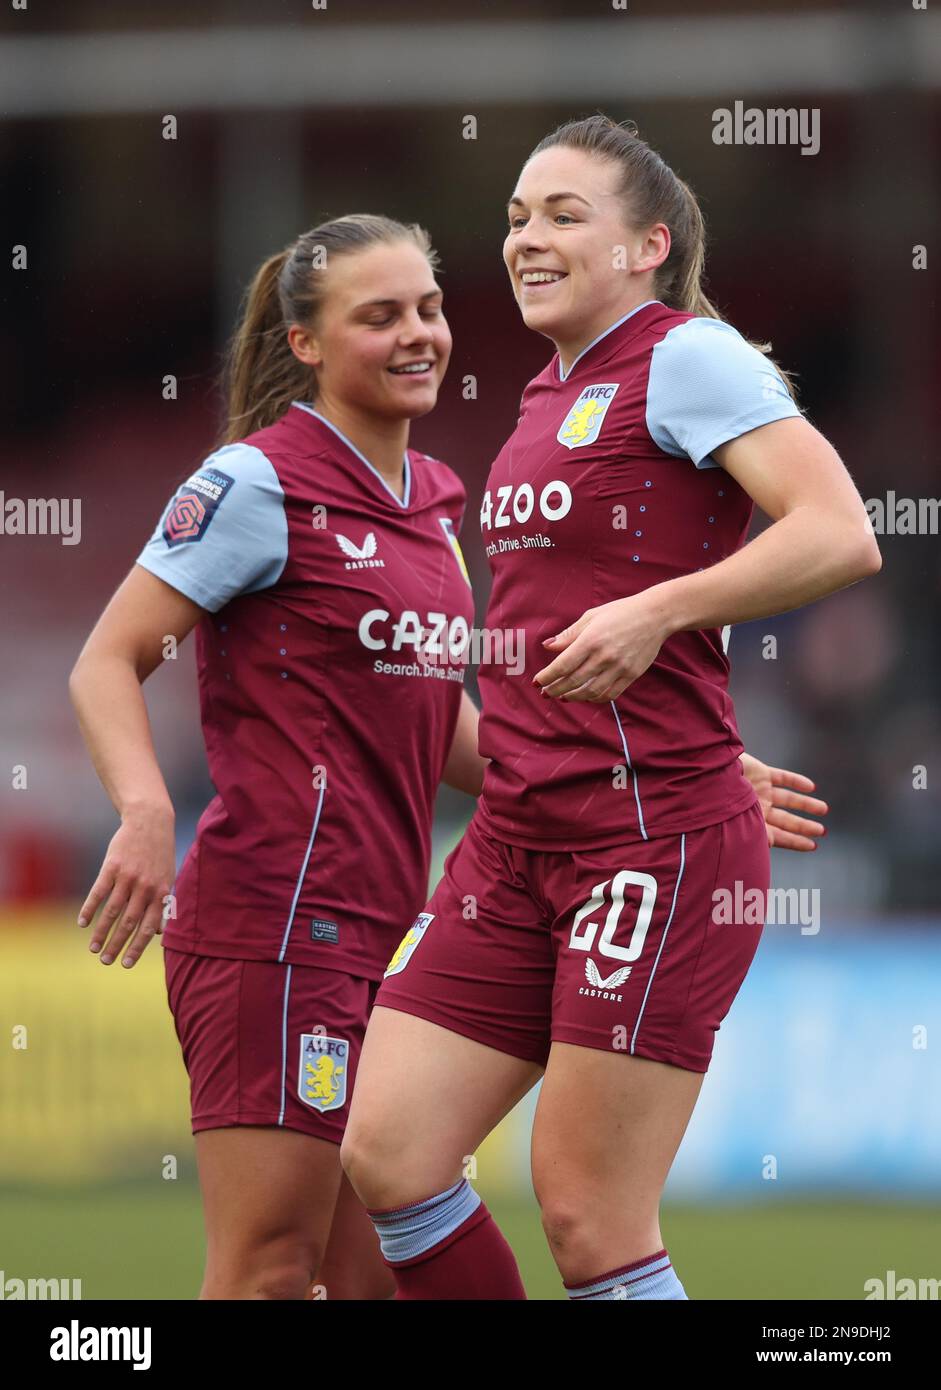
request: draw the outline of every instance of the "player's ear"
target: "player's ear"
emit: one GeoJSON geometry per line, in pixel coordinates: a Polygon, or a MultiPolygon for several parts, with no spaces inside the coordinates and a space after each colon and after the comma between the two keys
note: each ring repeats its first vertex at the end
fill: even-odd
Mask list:
{"type": "Polygon", "coordinates": [[[644,235],[638,247],[638,256],[633,269],[645,271],[658,268],[668,257],[671,246],[671,234],[665,223],[655,223],[644,235]]]}
{"type": "Polygon", "coordinates": [[[307,365],[315,368],[322,365],[323,357],[318,338],[311,330],[297,323],[292,323],[289,328],[287,335],[289,346],[296,357],[307,365]]]}

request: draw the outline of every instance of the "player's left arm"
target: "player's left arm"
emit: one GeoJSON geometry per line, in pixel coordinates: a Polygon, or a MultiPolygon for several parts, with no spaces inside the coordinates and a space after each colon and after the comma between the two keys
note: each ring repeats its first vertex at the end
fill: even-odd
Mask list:
{"type": "Polygon", "coordinates": [[[744,547],[712,567],[647,590],[655,606],[660,604],[668,633],[714,626],[712,615],[725,613],[718,626],[766,617],[802,606],[878,572],[883,561],[861,496],[834,448],[805,418],[788,418],[769,423],[714,448],[713,456],[775,523],[744,547]]]}
{"type": "Polygon", "coordinates": [[[707,569],[655,585],[636,595],[588,610],[573,625],[545,643],[548,652],[560,654],[533,678],[549,696],[596,702],[612,700],[648,669],[666,639],[678,631],[720,627],[792,610],[878,572],[882,559],[862,499],[837,453],[825,438],[801,416],[770,421],[712,449],[713,456],[774,523],[743,548],[707,569]]]}
{"type": "Polygon", "coordinates": [[[478,732],[479,712],[467,692],[462,691],[460,708],[454,734],[442,777],[444,784],[476,797],[482,789],[484,771],[490,760],[481,756],[478,751],[478,732]]]}

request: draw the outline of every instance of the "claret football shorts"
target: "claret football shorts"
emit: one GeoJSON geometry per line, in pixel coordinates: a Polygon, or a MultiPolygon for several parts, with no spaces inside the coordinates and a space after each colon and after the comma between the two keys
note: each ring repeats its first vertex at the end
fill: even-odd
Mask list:
{"type": "Polygon", "coordinates": [[[375,981],[327,969],[260,961],[205,956],[163,947],[168,999],[190,1081],[192,1131],[241,1125],[285,1127],[339,1144],[342,1140],[367,1021],[378,985],[375,981]]]}
{"type": "Polygon", "coordinates": [[[744,979],[760,939],[771,870],[766,830],[758,803],[729,819],[705,828],[604,849],[541,852],[513,846],[489,836],[476,815],[445,865],[443,880],[393,956],[375,1002],[380,1006],[410,1013],[503,1052],[545,1065],[552,1041],[618,1051],[700,1072],[708,1070],[716,1033],[744,979]]]}

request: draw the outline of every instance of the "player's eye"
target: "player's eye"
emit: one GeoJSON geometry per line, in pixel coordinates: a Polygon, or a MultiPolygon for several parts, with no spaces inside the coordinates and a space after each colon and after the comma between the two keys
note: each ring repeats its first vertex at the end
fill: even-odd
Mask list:
{"type": "MultiPolygon", "coordinates": [[[[510,230],[514,230],[518,229],[520,225],[524,225],[528,219],[520,215],[509,218],[509,224],[510,230]]],[[[563,218],[566,223],[573,223],[577,220],[570,214],[558,213],[554,219],[557,223],[563,218]]]]}

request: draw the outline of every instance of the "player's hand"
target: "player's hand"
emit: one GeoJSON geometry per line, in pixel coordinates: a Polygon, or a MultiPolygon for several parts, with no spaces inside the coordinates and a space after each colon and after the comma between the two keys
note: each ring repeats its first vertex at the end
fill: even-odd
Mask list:
{"type": "Polygon", "coordinates": [[[743,771],[759,798],[766,825],[769,846],[799,851],[814,851],[817,847],[814,839],[826,834],[826,828],[816,820],[807,819],[806,814],[824,815],[830,810],[826,802],[807,794],[815,790],[815,785],[809,778],[791,771],[770,767],[748,753],[743,753],[740,758],[743,771]]]}
{"type": "Polygon", "coordinates": [[[615,698],[646,671],[655,659],[667,634],[657,613],[644,593],[588,609],[575,623],[542,644],[556,658],[534,676],[534,682],[549,696],[573,701],[606,702],[615,698]]]}
{"type": "Polygon", "coordinates": [[[161,808],[130,812],[112,839],[99,875],[80,911],[78,926],[89,926],[100,907],[101,911],[89,943],[91,952],[101,952],[99,959],[107,966],[127,947],[121,963],[127,967],[133,966],[154,935],[162,933],[165,899],[171,890],[175,875],[175,846],[173,814],[161,808]]]}

